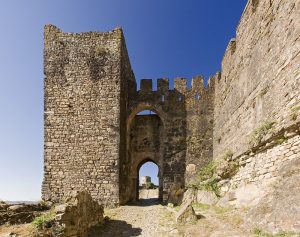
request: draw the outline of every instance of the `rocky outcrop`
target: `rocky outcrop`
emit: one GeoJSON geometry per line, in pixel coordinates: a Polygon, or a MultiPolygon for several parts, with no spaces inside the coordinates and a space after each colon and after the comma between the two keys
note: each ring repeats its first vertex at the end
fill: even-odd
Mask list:
{"type": "Polygon", "coordinates": [[[274,233],[284,231],[289,231],[300,232],[300,205],[299,207],[300,199],[300,156],[298,159],[294,159],[286,165],[281,168],[280,172],[280,177],[277,182],[273,186],[273,191],[267,194],[258,204],[258,205],[250,210],[248,215],[249,221],[258,226],[269,231],[274,233]]]}
{"type": "Polygon", "coordinates": [[[183,205],[179,211],[176,216],[176,222],[179,223],[187,223],[192,222],[197,220],[197,217],[194,210],[192,206],[192,201],[189,201],[183,205]]]}
{"type": "Polygon", "coordinates": [[[6,203],[2,201],[0,203],[0,225],[7,224],[12,224],[10,225],[28,223],[32,222],[34,218],[40,215],[42,211],[48,210],[48,208],[46,205],[38,204],[22,204],[14,205],[6,203]]]}
{"type": "Polygon", "coordinates": [[[82,192],[78,192],[74,194],[68,199],[66,203],[58,205],[54,208],[54,214],[52,219],[50,218],[46,223],[42,223],[42,221],[40,225],[37,225],[37,229],[36,236],[46,236],[48,237],[57,236],[65,237],[69,237],[73,236],[80,237],[86,236],[89,230],[100,223],[104,220],[103,214],[104,214],[102,206],[98,204],[98,202],[92,199],[91,195],[88,192],[84,191],[82,192]]]}
{"type": "Polygon", "coordinates": [[[213,205],[217,203],[219,199],[218,198],[215,193],[211,191],[199,190],[198,190],[196,195],[196,199],[197,203],[200,203],[208,205],[213,205]]]}
{"type": "Polygon", "coordinates": [[[209,205],[215,205],[219,200],[219,199],[215,193],[211,191],[202,190],[198,190],[188,189],[184,194],[183,199],[183,203],[192,202],[194,202],[209,205]]]}

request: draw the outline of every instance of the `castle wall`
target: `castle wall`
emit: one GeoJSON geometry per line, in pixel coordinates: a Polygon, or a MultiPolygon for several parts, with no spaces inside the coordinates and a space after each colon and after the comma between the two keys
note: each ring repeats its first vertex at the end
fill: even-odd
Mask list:
{"type": "MultiPolygon", "coordinates": [[[[186,137],[186,169],[185,178],[186,184],[193,182],[194,177],[197,176],[197,172],[211,161],[213,156],[213,131],[214,93],[214,89],[215,77],[211,77],[207,88],[204,87],[204,79],[199,76],[193,78],[192,83],[192,88],[187,91],[186,102],[186,109],[187,113],[186,118],[186,124],[187,128],[186,137]]],[[[215,76],[218,77],[219,75],[215,76]]]]}
{"type": "Polygon", "coordinates": [[[126,47],[125,40],[122,36],[121,53],[121,89],[120,112],[120,139],[119,160],[120,164],[119,165],[119,181],[120,179],[119,188],[119,203],[122,204],[126,203],[128,200],[128,196],[129,196],[127,184],[129,182],[131,174],[130,161],[130,157],[127,151],[127,146],[130,144],[127,144],[127,132],[128,104],[130,94],[136,93],[136,83],[133,71],[132,71],[128,53],[126,47]]]}
{"type": "MultiPolygon", "coordinates": [[[[263,187],[263,185],[272,185],[276,182],[276,178],[280,176],[279,172],[281,167],[287,164],[294,159],[300,159],[300,135],[297,135],[297,133],[291,133],[289,138],[286,138],[283,143],[275,142],[272,144],[268,144],[262,147],[258,152],[254,153],[246,154],[239,158],[240,168],[238,172],[226,185],[227,186],[233,188],[244,186],[251,183],[256,185],[259,187],[263,187]]],[[[299,133],[299,129],[297,132],[299,133]]]]}
{"type": "MultiPolygon", "coordinates": [[[[152,110],[159,116],[162,122],[161,144],[160,149],[161,159],[159,162],[161,177],[163,201],[170,200],[172,191],[182,188],[193,178],[197,170],[209,162],[212,158],[213,109],[214,83],[214,77],[210,81],[210,86],[205,89],[202,77],[193,77],[193,88],[187,88],[187,80],[183,78],[176,78],[174,81],[174,90],[169,90],[169,80],[165,78],[157,80],[158,87],[156,92],[152,90],[152,80],[148,79],[141,80],[141,90],[131,96],[129,102],[129,116],[128,123],[130,124],[135,114],[143,110],[152,110]]],[[[134,157],[130,151],[130,157],[134,157]]]]}
{"type": "Polygon", "coordinates": [[[232,201],[232,203],[248,205],[252,201],[257,201],[268,188],[275,183],[278,176],[278,171],[291,160],[300,158],[300,115],[300,58],[299,51],[300,45],[299,36],[300,31],[299,16],[300,5],[298,0],[284,1],[276,0],[272,1],[266,0],[249,0],[238,27],[236,39],[230,41],[222,62],[222,74],[219,80],[215,81],[214,135],[213,148],[214,159],[226,158],[235,162],[239,165],[237,173],[230,179],[221,181],[223,191],[229,191],[222,200],[232,201]]]}
{"type": "Polygon", "coordinates": [[[44,30],[45,46],[44,57],[45,65],[44,69],[45,77],[45,103],[44,108],[45,112],[44,177],[42,192],[43,199],[47,200],[58,201],[68,196],[72,190],[88,190],[94,199],[100,202],[119,203],[119,155],[122,148],[120,140],[124,135],[120,128],[121,124],[120,115],[125,106],[121,102],[121,95],[123,75],[121,63],[122,33],[119,29],[106,33],[82,33],[78,34],[64,33],[52,25],[47,25],[44,30]]]}
{"type": "Polygon", "coordinates": [[[300,92],[300,71],[299,66],[300,62],[299,49],[299,22],[297,13],[300,9],[299,1],[294,0],[288,1],[250,0],[244,12],[237,30],[236,40],[230,41],[222,62],[222,74],[220,80],[216,80],[215,89],[215,103],[214,116],[215,120],[214,133],[214,159],[220,158],[228,151],[232,152],[234,157],[239,156],[256,146],[270,133],[274,134],[295,124],[299,121],[300,92]]]}
{"type": "MultiPolygon", "coordinates": [[[[158,79],[158,91],[152,91],[152,80],[143,79],[141,82],[141,89],[134,94],[131,95],[129,102],[129,115],[128,124],[130,125],[138,112],[145,110],[151,110],[157,114],[162,122],[160,153],[162,157],[159,164],[162,178],[161,186],[162,188],[162,198],[165,203],[169,198],[169,192],[172,186],[176,185],[179,186],[184,186],[185,161],[186,145],[186,111],[184,94],[180,92],[177,87],[173,90],[169,90],[169,81],[166,79],[158,79]],[[181,99],[179,102],[179,96],[181,99]]],[[[136,161],[132,160],[133,164],[136,161]]]]}

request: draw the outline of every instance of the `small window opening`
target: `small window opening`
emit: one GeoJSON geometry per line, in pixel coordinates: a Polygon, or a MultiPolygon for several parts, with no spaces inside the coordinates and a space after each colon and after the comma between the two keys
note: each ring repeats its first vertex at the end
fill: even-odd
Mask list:
{"type": "Polygon", "coordinates": [[[165,102],[165,95],[162,95],[161,98],[161,102],[165,102]]]}
{"type": "Polygon", "coordinates": [[[200,95],[198,91],[195,96],[195,98],[196,100],[200,100],[200,95]]]}
{"type": "Polygon", "coordinates": [[[181,96],[179,96],[178,99],[179,102],[182,102],[183,101],[183,97],[181,96]]]}

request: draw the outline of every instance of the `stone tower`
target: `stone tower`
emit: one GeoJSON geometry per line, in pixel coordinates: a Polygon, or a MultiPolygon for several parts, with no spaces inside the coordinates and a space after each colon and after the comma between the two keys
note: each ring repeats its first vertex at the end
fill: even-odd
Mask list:
{"type": "Polygon", "coordinates": [[[176,78],[174,82],[175,89],[169,89],[169,80],[165,78],[157,80],[158,87],[156,92],[152,90],[152,80],[148,79],[141,80],[141,89],[137,92],[135,78],[131,68],[123,34],[121,28],[106,33],[90,32],[77,34],[73,33],[65,33],[53,25],[47,25],[44,32],[45,116],[44,178],[42,190],[43,199],[56,202],[66,198],[73,191],[85,189],[90,192],[94,199],[107,205],[116,204],[123,204],[137,198],[138,172],[141,165],[148,161],[154,162],[159,167],[159,197],[164,201],[169,200],[172,191],[183,187],[199,168],[208,163],[212,158],[212,151],[214,82],[215,78],[211,77],[208,88],[204,87],[203,78],[198,76],[193,78],[191,88],[187,88],[187,80],[183,78],[176,78]],[[156,113],[151,115],[136,115],[142,110],[150,110],[156,113]]]}

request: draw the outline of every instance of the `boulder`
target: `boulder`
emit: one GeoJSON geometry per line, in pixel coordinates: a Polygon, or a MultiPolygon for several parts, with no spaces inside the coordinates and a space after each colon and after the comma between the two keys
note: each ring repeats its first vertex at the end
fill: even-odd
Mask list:
{"type": "Polygon", "coordinates": [[[196,196],[197,203],[200,203],[209,205],[213,205],[217,203],[219,199],[218,198],[215,193],[211,191],[199,190],[198,189],[196,196]]]}
{"type": "Polygon", "coordinates": [[[54,208],[55,216],[47,225],[38,226],[37,235],[40,236],[56,236],[55,234],[59,229],[61,237],[72,237],[70,236],[82,237],[87,236],[87,234],[91,228],[101,223],[104,220],[103,213],[104,215],[103,206],[99,205],[97,201],[93,200],[90,194],[86,191],[78,192],[70,198],[64,204],[58,205],[54,208]]]}
{"type": "Polygon", "coordinates": [[[197,217],[194,210],[192,206],[192,201],[190,201],[188,202],[183,204],[181,208],[177,214],[176,217],[176,222],[179,223],[187,223],[192,222],[197,220],[197,217]]]}
{"type": "Polygon", "coordinates": [[[191,201],[193,202],[196,198],[196,194],[197,190],[191,189],[187,189],[189,190],[186,190],[183,196],[182,203],[186,203],[191,201]]]}

